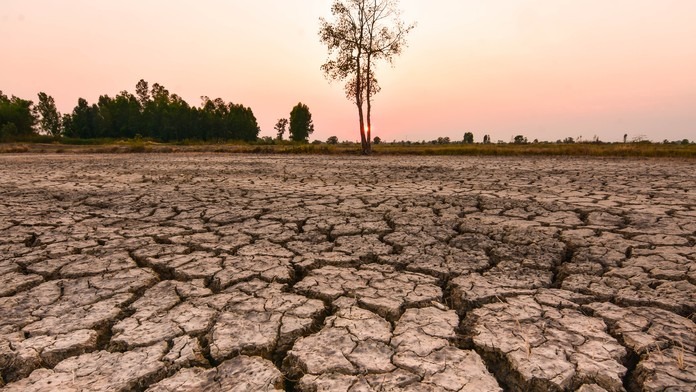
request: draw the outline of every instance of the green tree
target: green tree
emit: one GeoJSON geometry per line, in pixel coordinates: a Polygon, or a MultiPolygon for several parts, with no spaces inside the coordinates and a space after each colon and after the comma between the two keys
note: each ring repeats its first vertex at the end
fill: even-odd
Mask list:
{"type": "Polygon", "coordinates": [[[68,134],[68,130],[72,129],[73,125],[72,120],[73,122],[71,114],[65,113],[67,114],[63,114],[61,118],[61,122],[63,130],[63,136],[71,136],[69,135],[68,134]]]}
{"type": "Polygon", "coordinates": [[[338,144],[338,137],[336,136],[331,136],[327,139],[326,143],[329,144],[334,145],[338,144]]]}
{"type": "Polygon", "coordinates": [[[34,126],[37,120],[34,112],[32,109],[33,101],[26,100],[13,96],[11,98],[5,95],[0,90],[0,129],[11,123],[15,125],[6,129],[6,132],[12,132],[12,135],[5,134],[4,138],[30,135],[34,133],[34,126]]]}
{"type": "Polygon", "coordinates": [[[309,136],[314,130],[311,113],[307,105],[300,102],[291,110],[289,124],[289,131],[291,140],[305,142],[308,140],[309,136]]]}
{"type": "Polygon", "coordinates": [[[18,134],[18,130],[15,124],[11,122],[8,122],[0,126],[0,141],[5,141],[3,140],[11,139],[10,140],[18,134]]]}
{"type": "Polygon", "coordinates": [[[119,136],[114,126],[112,109],[114,109],[111,96],[103,95],[98,98],[96,106],[95,124],[98,136],[99,137],[115,138],[119,136]]]}
{"type": "Polygon", "coordinates": [[[382,143],[382,141],[380,137],[379,136],[375,136],[373,140],[373,144],[377,145],[382,143]]]}
{"type": "Polygon", "coordinates": [[[278,121],[274,127],[274,128],[277,133],[277,140],[283,140],[283,136],[287,129],[288,123],[288,119],[286,118],[282,118],[278,120],[278,121]]]}
{"type": "Polygon", "coordinates": [[[208,140],[236,140],[253,141],[257,140],[260,130],[252,109],[239,104],[227,103],[221,98],[211,100],[206,96],[202,96],[202,106],[198,113],[197,127],[203,129],[205,133],[202,138],[208,140]]]}
{"type": "Polygon", "coordinates": [[[63,131],[62,125],[61,116],[56,107],[54,98],[41,91],[38,95],[38,103],[34,109],[36,114],[39,116],[39,126],[41,130],[54,137],[57,138],[61,136],[63,131]]]}
{"type": "Polygon", "coordinates": [[[95,118],[95,112],[85,99],[79,97],[77,106],[73,110],[71,115],[69,124],[65,124],[65,135],[69,137],[78,138],[93,138],[97,137],[97,134],[95,118]]]}
{"type": "Polygon", "coordinates": [[[150,91],[147,82],[141,79],[136,86],[136,96],[124,90],[114,97],[103,95],[99,97],[98,103],[90,106],[87,101],[81,98],[71,114],[64,121],[66,135],[71,137],[90,138],[108,137],[113,138],[132,138],[139,135],[167,142],[188,139],[211,140],[233,140],[256,141],[260,130],[252,109],[239,104],[227,103],[219,97],[211,101],[207,96],[202,96],[202,104],[200,108],[192,107],[179,96],[171,93],[162,85],[155,83],[150,91]]]}
{"type": "Polygon", "coordinates": [[[527,138],[522,135],[516,135],[514,138],[514,144],[527,144],[527,138]]]}
{"type": "Polygon", "coordinates": [[[142,126],[141,121],[141,108],[137,98],[133,95],[126,91],[122,91],[113,98],[107,95],[100,96],[98,102],[96,115],[97,134],[102,137],[117,138],[132,138],[139,133],[142,126]]]}
{"type": "Polygon", "coordinates": [[[371,120],[372,98],[380,89],[375,74],[375,63],[380,60],[390,63],[401,53],[406,43],[406,35],[415,25],[405,25],[400,19],[397,0],[335,0],[331,9],[335,21],[330,22],[322,18],[319,33],[321,42],[327,46],[330,58],[322,67],[327,79],[346,81],[344,89],[347,97],[356,105],[358,112],[361,143],[363,154],[371,154],[371,120]]]}
{"type": "Polygon", "coordinates": [[[234,104],[230,103],[228,106],[228,117],[227,122],[229,131],[228,136],[229,139],[248,141],[253,141],[257,139],[260,131],[257,121],[251,109],[240,104],[234,104]]]}
{"type": "Polygon", "coordinates": [[[150,95],[148,82],[142,79],[136,84],[136,94],[138,98],[138,101],[140,104],[143,110],[150,99],[150,95]]]}
{"type": "Polygon", "coordinates": [[[463,142],[467,144],[473,144],[474,142],[474,136],[472,132],[466,132],[464,135],[463,142]]]}

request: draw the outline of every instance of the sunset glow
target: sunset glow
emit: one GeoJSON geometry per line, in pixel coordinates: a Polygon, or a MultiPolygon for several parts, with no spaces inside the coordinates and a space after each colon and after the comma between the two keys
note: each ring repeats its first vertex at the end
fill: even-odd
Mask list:
{"type": "MultiPolygon", "coordinates": [[[[642,135],[654,141],[696,138],[696,2],[691,0],[569,0],[441,1],[402,0],[403,19],[418,23],[409,38],[409,45],[393,66],[382,66],[376,71],[383,91],[375,97],[372,135],[385,140],[429,140],[444,136],[460,141],[467,130],[473,132],[478,143],[486,132],[494,140],[508,141],[515,135],[553,141],[567,137],[613,141],[642,135]]],[[[70,112],[81,96],[93,104],[101,94],[115,95],[122,90],[133,92],[138,79],[160,83],[192,105],[199,105],[202,94],[250,106],[259,121],[262,136],[274,136],[273,126],[279,118],[286,117],[297,102],[307,103],[312,112],[316,131],[310,138],[324,141],[330,136],[353,141],[358,139],[357,112],[345,97],[342,84],[327,82],[319,68],[328,55],[317,37],[319,17],[330,17],[331,0],[195,1],[96,1],[4,0],[0,12],[0,51],[0,91],[34,101],[41,90],[54,97],[61,112],[70,112]]]]}

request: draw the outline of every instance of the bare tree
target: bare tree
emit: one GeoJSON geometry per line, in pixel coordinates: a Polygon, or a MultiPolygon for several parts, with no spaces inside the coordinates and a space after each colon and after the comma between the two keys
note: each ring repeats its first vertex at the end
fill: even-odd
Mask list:
{"type": "Polygon", "coordinates": [[[362,149],[363,154],[371,154],[371,122],[372,98],[380,89],[375,73],[375,66],[378,61],[385,61],[392,64],[395,57],[401,53],[406,44],[406,36],[415,26],[402,23],[397,0],[334,0],[331,10],[335,20],[330,22],[322,18],[319,34],[321,40],[328,48],[330,57],[321,68],[329,80],[346,80],[345,88],[346,96],[357,105],[362,149]],[[365,113],[367,121],[367,133],[365,127],[365,113]]]}

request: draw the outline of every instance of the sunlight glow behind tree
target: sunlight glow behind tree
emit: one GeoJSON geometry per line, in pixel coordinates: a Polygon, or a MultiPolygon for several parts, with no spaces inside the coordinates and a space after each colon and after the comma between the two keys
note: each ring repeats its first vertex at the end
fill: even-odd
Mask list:
{"type": "Polygon", "coordinates": [[[335,0],[331,10],[335,19],[333,23],[321,18],[319,35],[322,43],[326,44],[330,58],[321,68],[329,80],[346,80],[345,91],[347,98],[353,101],[358,109],[362,154],[371,154],[371,120],[372,98],[380,89],[375,73],[376,61],[383,60],[391,64],[396,56],[401,53],[406,44],[406,36],[415,26],[414,24],[406,25],[401,21],[397,0],[335,0]]]}

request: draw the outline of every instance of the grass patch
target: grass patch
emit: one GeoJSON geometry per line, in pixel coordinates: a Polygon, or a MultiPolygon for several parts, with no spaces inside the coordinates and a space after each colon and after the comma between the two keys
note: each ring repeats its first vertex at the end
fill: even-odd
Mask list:
{"type": "MultiPolygon", "coordinates": [[[[36,136],[20,143],[10,143],[0,144],[0,153],[54,153],[58,152],[73,153],[168,153],[185,152],[218,153],[279,154],[320,155],[359,155],[361,150],[358,143],[320,144],[311,144],[286,141],[277,141],[270,143],[262,141],[250,143],[235,141],[204,142],[196,140],[189,140],[173,143],[159,143],[152,140],[140,138],[128,139],[55,139],[43,136],[36,136]]],[[[696,144],[667,144],[643,142],[637,143],[571,143],[495,144],[463,144],[457,143],[443,144],[387,143],[373,145],[373,154],[379,156],[398,155],[441,156],[579,156],[600,157],[647,157],[696,158],[696,144]]]]}
{"type": "Polygon", "coordinates": [[[614,144],[598,144],[586,143],[564,144],[552,144],[464,144],[422,145],[382,144],[373,147],[375,154],[392,155],[458,155],[481,156],[583,156],[606,157],[668,157],[691,158],[696,157],[696,144],[682,145],[646,143],[614,144]]]}
{"type": "Polygon", "coordinates": [[[0,153],[28,153],[30,150],[28,146],[27,145],[13,144],[9,144],[11,145],[7,145],[0,147],[0,153]]]}

